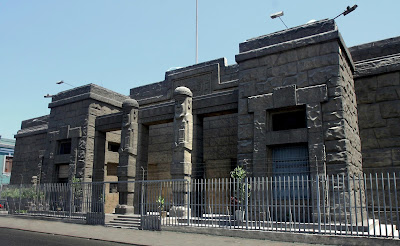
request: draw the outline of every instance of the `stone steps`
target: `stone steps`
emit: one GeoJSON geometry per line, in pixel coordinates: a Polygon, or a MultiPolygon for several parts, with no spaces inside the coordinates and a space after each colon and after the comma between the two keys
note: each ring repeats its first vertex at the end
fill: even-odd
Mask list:
{"type": "Polygon", "coordinates": [[[105,226],[117,228],[136,229],[140,229],[141,225],[141,216],[139,215],[116,215],[112,214],[110,215],[106,215],[106,217],[105,226]]]}

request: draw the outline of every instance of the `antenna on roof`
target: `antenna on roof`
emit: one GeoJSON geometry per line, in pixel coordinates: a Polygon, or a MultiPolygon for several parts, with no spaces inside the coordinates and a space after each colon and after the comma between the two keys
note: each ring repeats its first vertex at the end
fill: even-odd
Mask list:
{"type": "Polygon", "coordinates": [[[358,6],[359,5],[355,5],[351,7],[349,6],[347,6],[346,10],[334,18],[333,19],[333,20],[337,18],[342,15],[345,16],[350,13],[354,11],[358,6]]]}
{"type": "Polygon", "coordinates": [[[285,12],[281,11],[270,15],[271,19],[279,18],[284,25],[285,25],[286,29],[288,29],[288,27],[283,21],[281,18],[282,15],[283,17],[284,13],[285,12]]]}

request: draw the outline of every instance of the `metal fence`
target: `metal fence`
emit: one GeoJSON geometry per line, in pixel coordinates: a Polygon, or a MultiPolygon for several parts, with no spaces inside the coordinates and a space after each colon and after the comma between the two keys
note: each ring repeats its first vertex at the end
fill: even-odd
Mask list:
{"type": "MultiPolygon", "coordinates": [[[[397,173],[373,173],[375,174],[314,176],[306,175],[279,176],[236,179],[199,179],[185,180],[135,181],[134,209],[141,215],[142,229],[152,229],[164,226],[186,226],[302,233],[330,234],[375,237],[382,237],[399,239],[399,179],[397,173]]],[[[55,184],[4,186],[0,198],[6,202],[8,213],[58,217],[83,220],[90,224],[104,224],[105,183],[74,183],[70,184],[55,184]]]]}
{"type": "Polygon", "coordinates": [[[89,224],[104,224],[104,183],[79,183],[53,183],[37,185],[11,185],[3,186],[0,195],[0,199],[4,201],[4,210],[7,210],[9,214],[13,214],[52,217],[79,220],[85,221],[89,224]]]}
{"type": "Polygon", "coordinates": [[[311,233],[368,236],[399,238],[398,228],[399,224],[398,190],[399,180],[394,173],[376,174],[347,176],[343,175],[318,176],[302,175],[250,178],[242,180],[225,179],[193,180],[191,184],[191,207],[193,217],[189,220],[191,226],[235,228],[250,230],[281,231],[297,233],[311,233]]]}
{"type": "Polygon", "coordinates": [[[214,227],[232,229],[255,230],[301,233],[312,233],[376,237],[399,238],[399,212],[398,193],[399,179],[395,173],[380,174],[340,175],[321,176],[301,175],[249,178],[241,180],[233,179],[194,179],[190,181],[155,181],[147,183],[143,189],[142,216],[159,216],[155,223],[159,223],[164,226],[179,226],[214,227]]]}

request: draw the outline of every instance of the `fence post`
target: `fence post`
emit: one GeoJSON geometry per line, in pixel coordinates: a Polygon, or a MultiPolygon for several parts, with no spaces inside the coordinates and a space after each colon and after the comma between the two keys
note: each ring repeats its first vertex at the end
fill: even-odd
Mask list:
{"type": "Polygon", "coordinates": [[[18,213],[21,213],[21,197],[22,193],[21,195],[22,191],[22,183],[21,181],[19,192],[19,206],[18,213]]]}
{"type": "Polygon", "coordinates": [[[319,174],[317,174],[316,181],[317,189],[316,187],[317,193],[317,202],[318,218],[318,230],[320,234],[321,232],[321,212],[320,201],[320,197],[319,180],[319,174]]]}
{"type": "Polygon", "coordinates": [[[187,195],[188,193],[187,200],[187,224],[189,227],[190,223],[190,208],[191,194],[190,196],[191,190],[191,179],[189,182],[188,180],[186,181],[187,187],[187,195]]]}
{"type": "Polygon", "coordinates": [[[70,204],[69,207],[69,218],[71,218],[72,214],[72,209],[74,200],[73,197],[74,193],[72,189],[73,189],[74,186],[70,184],[72,184],[73,183],[69,183],[68,182],[67,187],[69,187],[70,194],[69,195],[70,202],[68,203],[70,204]]]}
{"type": "Polygon", "coordinates": [[[246,226],[246,230],[248,230],[248,212],[249,214],[248,205],[248,177],[246,177],[245,180],[245,212],[246,226]]]}

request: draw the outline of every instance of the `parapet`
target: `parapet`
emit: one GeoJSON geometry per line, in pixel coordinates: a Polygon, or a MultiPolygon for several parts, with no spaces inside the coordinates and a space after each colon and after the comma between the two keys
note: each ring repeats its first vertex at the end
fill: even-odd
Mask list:
{"type": "Polygon", "coordinates": [[[82,86],[78,87],[58,93],[52,97],[52,101],[49,105],[49,108],[57,107],[63,105],[79,101],[88,99],[92,99],[112,105],[118,107],[122,108],[122,102],[129,97],[94,84],[89,84],[82,86]]]}
{"type": "Polygon", "coordinates": [[[356,78],[359,77],[370,76],[397,71],[400,71],[400,36],[396,37],[378,41],[368,43],[352,47],[349,49],[355,62],[356,67],[354,75],[356,78]]]}
{"type": "Polygon", "coordinates": [[[165,80],[160,82],[150,84],[139,87],[133,88],[130,91],[130,97],[136,99],[141,106],[152,105],[159,103],[168,102],[172,100],[175,88],[182,86],[189,88],[194,97],[209,95],[219,92],[228,90],[232,90],[237,87],[238,75],[238,68],[237,64],[231,65],[227,65],[227,62],[225,58],[221,58],[173,70],[165,72],[165,80]]]}
{"type": "Polygon", "coordinates": [[[333,19],[325,19],[323,20],[317,21],[288,29],[270,34],[246,40],[245,42],[239,44],[239,49],[240,53],[235,57],[237,63],[256,58],[295,49],[302,47],[320,43],[328,42],[336,39],[342,48],[343,53],[345,53],[347,57],[346,58],[350,64],[352,70],[354,70],[354,65],[350,53],[343,40],[333,19]]]}

